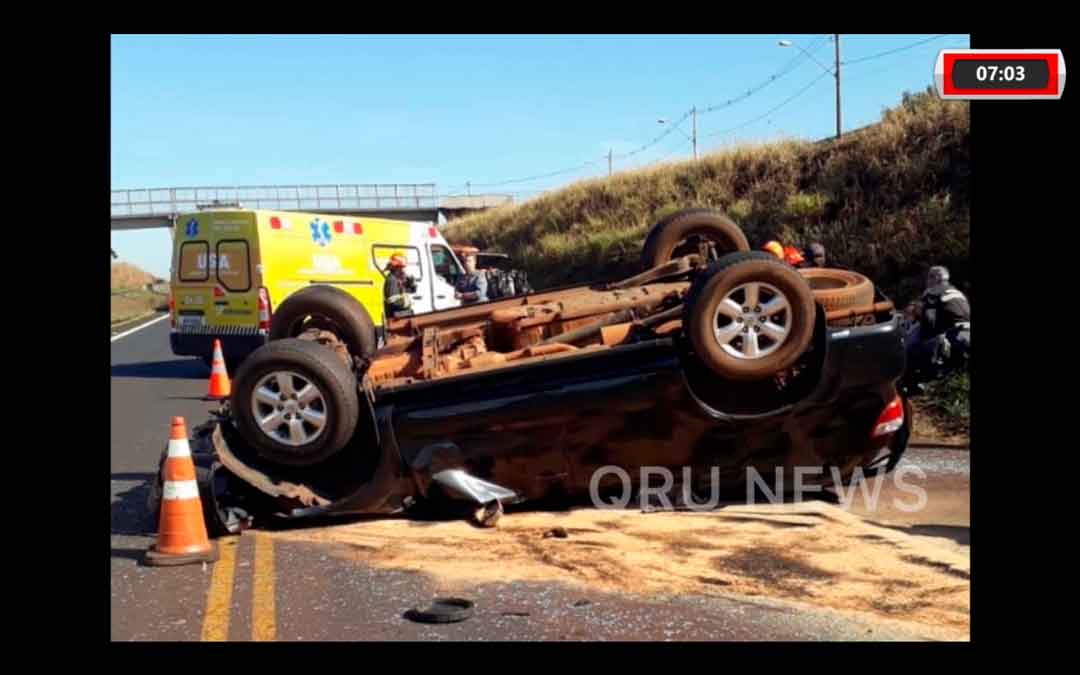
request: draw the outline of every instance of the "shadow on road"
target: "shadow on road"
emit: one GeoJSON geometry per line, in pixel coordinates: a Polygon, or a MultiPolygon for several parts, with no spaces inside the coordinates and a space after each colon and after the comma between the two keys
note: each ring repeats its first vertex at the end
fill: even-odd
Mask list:
{"type": "MultiPolygon", "coordinates": [[[[116,494],[111,504],[111,534],[126,536],[150,536],[157,532],[157,514],[150,513],[147,508],[147,501],[150,491],[150,481],[155,478],[155,474],[147,473],[116,473],[111,476],[111,481],[132,482],[138,481],[136,485],[116,494]]],[[[117,553],[123,549],[114,549],[113,557],[126,557],[117,553]]]]}
{"type": "MultiPolygon", "coordinates": [[[[256,528],[277,531],[314,529],[352,524],[367,521],[394,519],[408,520],[411,524],[423,527],[456,520],[466,520],[479,527],[473,518],[478,505],[462,500],[428,499],[418,501],[406,513],[322,516],[292,520],[272,518],[257,518],[256,528]]],[[[719,492],[712,507],[704,510],[719,512],[728,507],[757,504],[782,503],[788,504],[818,502],[838,504],[840,498],[828,491],[809,493],[799,500],[791,492],[773,495],[755,488],[752,500],[748,500],[744,489],[719,492]]],[[[577,510],[596,507],[587,496],[554,495],[549,497],[504,506],[504,513],[567,513],[577,510]]],[[[641,511],[643,506],[636,491],[623,507],[606,507],[616,510],[641,511]]],[[[747,521],[760,520],[774,526],[787,527],[805,527],[799,524],[777,524],[771,520],[758,519],[751,516],[731,516],[736,519],[747,521]]],[[[648,499],[644,513],[670,510],[655,499],[648,499]]],[[[678,498],[673,496],[669,501],[673,511],[694,511],[678,498]]],[[[695,495],[695,503],[705,504],[709,495],[695,495]]],[[[609,502],[609,498],[602,496],[602,501],[609,502]]]]}
{"type": "Polygon", "coordinates": [[[932,525],[927,524],[907,525],[895,525],[884,523],[874,522],[873,524],[903,532],[911,535],[937,537],[950,539],[961,546],[970,546],[970,528],[966,526],[932,525]]]}
{"type": "Polygon", "coordinates": [[[111,369],[111,376],[116,377],[175,379],[206,379],[209,371],[200,359],[187,358],[162,361],[114,365],[111,369]]]}
{"type": "Polygon", "coordinates": [[[129,559],[139,562],[143,560],[146,555],[146,549],[122,548],[111,548],[111,558],[129,559]]]}

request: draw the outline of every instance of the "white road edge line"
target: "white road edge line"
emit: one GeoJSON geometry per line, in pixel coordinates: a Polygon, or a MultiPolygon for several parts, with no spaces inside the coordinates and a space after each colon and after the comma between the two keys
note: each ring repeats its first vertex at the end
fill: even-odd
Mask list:
{"type": "Polygon", "coordinates": [[[122,338],[132,334],[144,328],[171,316],[167,313],[159,317],[142,324],[134,328],[111,337],[110,342],[114,342],[122,338]]]}

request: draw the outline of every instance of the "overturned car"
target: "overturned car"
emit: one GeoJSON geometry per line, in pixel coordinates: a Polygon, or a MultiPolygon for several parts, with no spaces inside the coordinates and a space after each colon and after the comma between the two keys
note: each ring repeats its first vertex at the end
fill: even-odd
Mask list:
{"type": "Polygon", "coordinates": [[[192,448],[209,525],[214,532],[234,531],[264,517],[305,518],[319,515],[393,513],[440,504],[500,509],[503,503],[584,497],[591,491],[622,488],[614,474],[592,484],[600,468],[615,466],[635,477],[643,466],[692,471],[695,480],[719,476],[724,488],[744,486],[751,467],[766,477],[804,467],[819,467],[821,484],[894,468],[906,447],[911,421],[910,407],[895,390],[906,363],[898,312],[867,278],[847,270],[796,269],[766,253],[752,252],[741,229],[719,212],[697,209],[677,213],[655,224],[644,245],[641,274],[615,283],[560,288],[387,322],[386,345],[377,350],[362,306],[342,298],[338,315],[302,317],[290,338],[273,341],[252,353],[235,374],[231,399],[211,420],[195,429],[192,448]]]}

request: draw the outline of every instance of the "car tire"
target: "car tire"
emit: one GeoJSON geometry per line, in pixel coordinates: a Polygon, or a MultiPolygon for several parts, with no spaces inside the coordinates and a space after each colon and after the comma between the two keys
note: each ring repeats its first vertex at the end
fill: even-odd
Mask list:
{"type": "Polygon", "coordinates": [[[241,435],[268,461],[289,466],[309,466],[326,460],[347,445],[357,426],[360,410],[357,382],[353,372],[332,349],[314,342],[287,337],[264,345],[249,355],[233,380],[231,411],[241,435]],[[275,406],[280,417],[270,419],[275,406]],[[302,393],[306,391],[311,392],[307,400],[302,393]]]}
{"type": "Polygon", "coordinates": [[[832,311],[873,304],[875,292],[873,283],[865,276],[853,271],[827,268],[807,268],[799,270],[811,288],[814,298],[827,312],[832,311]]]}
{"type": "Polygon", "coordinates": [[[316,328],[334,333],[348,348],[351,355],[370,359],[376,351],[375,326],[368,312],[358,300],[339,289],[326,285],[312,285],[290,294],[274,312],[271,320],[270,341],[296,337],[306,330],[316,328]]]}
{"type": "Polygon", "coordinates": [[[718,258],[728,253],[750,250],[749,243],[740,227],[718,210],[699,208],[680,211],[664,218],[652,227],[644,243],[641,259],[642,269],[650,269],[668,262],[674,258],[696,252],[696,247],[691,240],[699,236],[716,244],[718,258]]]}
{"type": "Polygon", "coordinates": [[[684,307],[684,323],[687,335],[699,359],[717,375],[732,380],[761,380],[792,366],[812,341],[815,318],[814,299],[808,284],[796,270],[766,252],[738,252],[729,254],[714,263],[691,284],[684,307]],[[756,305],[748,294],[751,290],[759,296],[756,305]],[[767,314],[771,305],[778,308],[771,314],[767,314]]]}

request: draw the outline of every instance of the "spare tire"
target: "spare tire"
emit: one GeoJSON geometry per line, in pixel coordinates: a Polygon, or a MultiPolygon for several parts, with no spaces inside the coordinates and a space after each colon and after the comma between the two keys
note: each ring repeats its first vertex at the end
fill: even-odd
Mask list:
{"type": "Polygon", "coordinates": [[[687,335],[699,359],[714,372],[724,378],[735,380],[757,380],[769,377],[791,366],[807,348],[812,339],[816,311],[812,293],[804,278],[793,268],[770,254],[756,251],[728,254],[713,264],[691,284],[684,306],[684,323],[687,335]]]}
{"type": "Polygon", "coordinates": [[[680,211],[661,220],[652,227],[644,243],[641,261],[642,269],[650,269],[668,262],[675,258],[698,252],[701,239],[714,244],[718,258],[728,253],[751,250],[742,229],[722,213],[713,209],[698,208],[680,211]]]}
{"type": "Polygon", "coordinates": [[[368,312],[358,300],[341,290],[327,285],[318,284],[306,287],[290,294],[274,312],[271,321],[270,340],[279,340],[296,337],[306,330],[315,328],[329,331],[338,337],[348,348],[351,355],[370,359],[376,350],[376,338],[374,324],[368,312]]]}
{"type": "Polygon", "coordinates": [[[872,304],[874,300],[874,285],[868,278],[856,272],[848,270],[825,268],[808,268],[799,270],[811,288],[815,300],[820,303],[827,312],[872,304]]]}
{"type": "Polygon", "coordinates": [[[279,464],[293,466],[309,466],[329,458],[345,446],[355,431],[359,419],[360,407],[357,383],[353,372],[332,349],[311,341],[288,338],[269,343],[257,349],[245,360],[233,381],[231,411],[241,435],[266,459],[279,464]]]}

